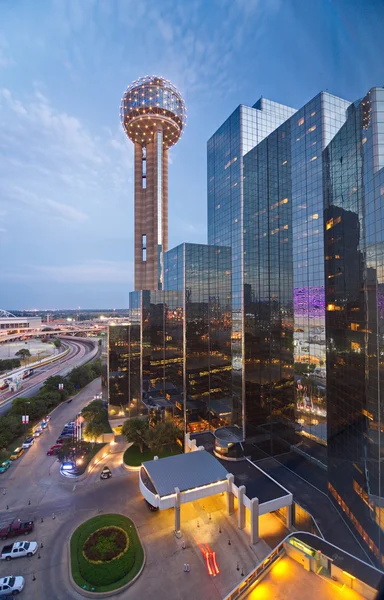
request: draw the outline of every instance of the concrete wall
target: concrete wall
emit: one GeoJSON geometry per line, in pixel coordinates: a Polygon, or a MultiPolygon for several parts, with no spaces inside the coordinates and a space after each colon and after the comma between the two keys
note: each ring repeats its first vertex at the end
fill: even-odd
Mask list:
{"type": "Polygon", "coordinates": [[[374,589],[365,583],[351,576],[336,565],[332,563],[331,568],[331,577],[351,588],[365,598],[369,600],[375,600],[378,591],[374,589]]]}

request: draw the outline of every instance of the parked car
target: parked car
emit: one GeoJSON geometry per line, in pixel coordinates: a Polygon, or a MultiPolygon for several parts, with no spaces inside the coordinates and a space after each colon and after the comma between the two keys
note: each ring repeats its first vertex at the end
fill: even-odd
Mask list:
{"type": "Polygon", "coordinates": [[[12,453],[10,457],[10,460],[16,460],[24,453],[24,449],[21,447],[17,447],[12,453]]]}
{"type": "Polygon", "coordinates": [[[43,432],[43,430],[40,426],[38,427],[34,430],[33,437],[39,437],[43,432]]]}
{"type": "Polygon", "coordinates": [[[22,445],[23,450],[24,449],[27,449],[31,447],[34,443],[34,441],[35,441],[33,436],[31,436],[27,438],[26,439],[22,445]]]}
{"type": "Polygon", "coordinates": [[[0,473],[4,473],[11,465],[12,464],[10,460],[4,460],[0,465],[0,473]]]}
{"type": "Polygon", "coordinates": [[[37,542],[22,541],[20,542],[16,542],[12,544],[7,545],[3,547],[0,555],[0,559],[9,561],[15,558],[21,557],[25,556],[30,557],[36,553],[38,548],[37,542]]]}
{"type": "Polygon", "coordinates": [[[113,476],[108,466],[105,466],[102,470],[100,475],[100,479],[108,479],[113,476]]]}
{"type": "Polygon", "coordinates": [[[48,414],[45,418],[45,421],[48,422],[51,420],[51,416],[49,415],[48,414]]]}
{"type": "Polygon", "coordinates": [[[15,537],[21,535],[28,535],[34,529],[34,525],[33,521],[23,522],[19,519],[13,521],[7,526],[0,529],[0,539],[7,539],[11,537],[15,537]]]}
{"type": "Polygon", "coordinates": [[[17,595],[23,590],[25,581],[23,577],[19,576],[9,576],[0,579],[0,594],[6,597],[13,595],[17,595]]]}
{"type": "Polygon", "coordinates": [[[53,445],[47,452],[47,456],[56,455],[61,448],[62,448],[62,444],[60,443],[53,445]]]}
{"type": "Polygon", "coordinates": [[[43,430],[47,428],[48,427],[48,423],[46,421],[42,421],[40,425],[40,426],[43,430]]]}
{"type": "Polygon", "coordinates": [[[56,441],[56,445],[58,444],[62,444],[66,441],[71,441],[72,439],[72,435],[70,436],[64,436],[60,435],[58,439],[56,441]]]}

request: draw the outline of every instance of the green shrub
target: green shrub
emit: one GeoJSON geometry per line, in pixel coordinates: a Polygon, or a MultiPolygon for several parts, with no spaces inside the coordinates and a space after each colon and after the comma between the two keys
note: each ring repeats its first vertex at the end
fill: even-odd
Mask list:
{"type": "Polygon", "coordinates": [[[77,584],[83,587],[84,583],[99,589],[94,591],[107,591],[107,587],[114,590],[133,578],[140,569],[144,558],[144,553],[136,529],[131,520],[121,514],[109,514],[92,518],[84,523],[73,533],[70,544],[71,550],[71,560],[72,574],[77,584]],[[129,547],[122,557],[105,564],[91,564],[84,556],[82,552],[84,544],[92,533],[101,528],[112,526],[121,527],[129,536],[129,547]]]}

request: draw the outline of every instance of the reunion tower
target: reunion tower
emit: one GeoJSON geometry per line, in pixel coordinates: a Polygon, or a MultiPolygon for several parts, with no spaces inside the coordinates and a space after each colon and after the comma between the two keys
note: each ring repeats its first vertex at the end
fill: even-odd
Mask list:
{"type": "Polygon", "coordinates": [[[173,84],[163,78],[155,76],[147,76],[134,81],[127,89],[123,96],[120,111],[121,121],[124,131],[134,144],[134,217],[135,221],[134,244],[134,280],[135,290],[150,290],[163,289],[163,253],[168,250],[168,149],[178,141],[186,124],[186,110],[184,102],[180,94],[173,84]]]}

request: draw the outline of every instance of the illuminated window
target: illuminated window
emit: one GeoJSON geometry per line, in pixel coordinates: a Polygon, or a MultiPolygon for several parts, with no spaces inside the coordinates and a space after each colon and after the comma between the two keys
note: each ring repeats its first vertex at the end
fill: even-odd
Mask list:
{"type": "Polygon", "coordinates": [[[301,117],[298,121],[298,126],[299,126],[303,125],[305,121],[304,117],[301,117]]]}
{"type": "Polygon", "coordinates": [[[319,218],[319,215],[316,213],[312,215],[312,219],[316,219],[315,220],[319,218]]]}
{"type": "Polygon", "coordinates": [[[360,344],[356,342],[351,342],[351,349],[356,352],[360,352],[361,348],[360,344]]]}
{"type": "Polygon", "coordinates": [[[358,331],[359,328],[359,324],[357,323],[351,323],[350,327],[352,331],[358,331]]]}
{"type": "Polygon", "coordinates": [[[314,125],[308,129],[308,132],[312,132],[316,130],[316,125],[314,125]]]}
{"type": "Polygon", "coordinates": [[[312,161],[313,161],[317,159],[317,156],[315,156],[310,159],[312,161]]]}
{"type": "Polygon", "coordinates": [[[316,112],[317,111],[313,111],[311,114],[311,117],[315,116],[316,112]]]}

